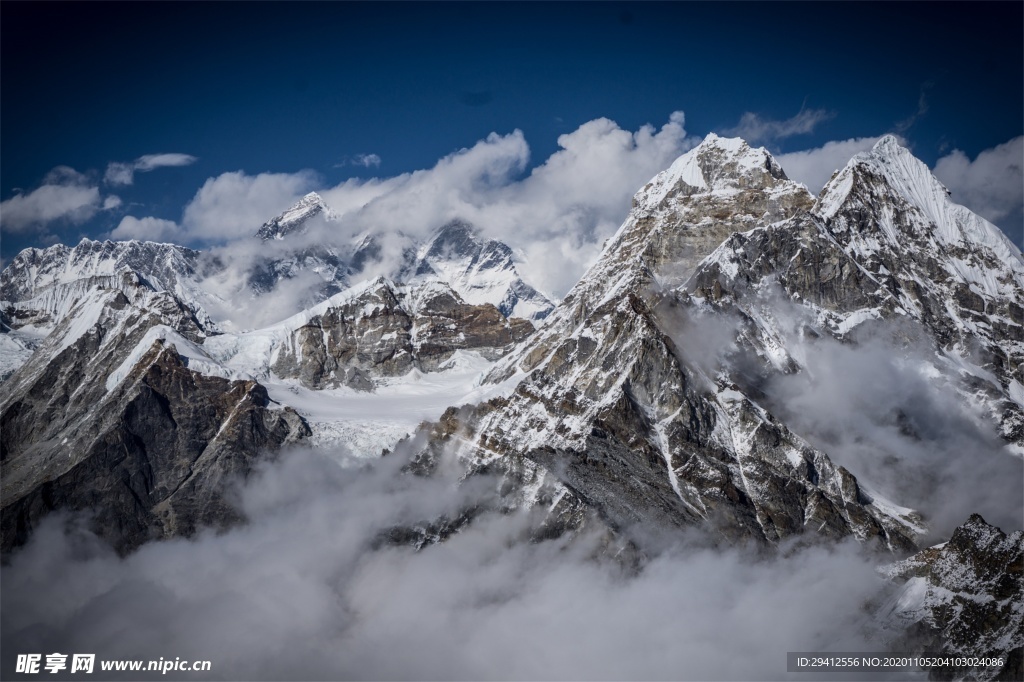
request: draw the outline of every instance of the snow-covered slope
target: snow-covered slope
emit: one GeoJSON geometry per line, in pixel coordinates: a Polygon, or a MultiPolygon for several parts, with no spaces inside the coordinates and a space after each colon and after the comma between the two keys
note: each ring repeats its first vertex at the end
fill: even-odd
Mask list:
{"type": "Polygon", "coordinates": [[[19,253],[0,274],[0,305],[14,328],[31,325],[42,330],[49,330],[62,319],[80,298],[95,289],[116,288],[135,277],[153,291],[169,291],[186,303],[204,324],[212,324],[203,307],[204,292],[197,283],[200,253],[194,250],[171,244],[140,241],[97,241],[84,239],[74,247],[57,245],[44,249],[28,248],[19,253]]]}

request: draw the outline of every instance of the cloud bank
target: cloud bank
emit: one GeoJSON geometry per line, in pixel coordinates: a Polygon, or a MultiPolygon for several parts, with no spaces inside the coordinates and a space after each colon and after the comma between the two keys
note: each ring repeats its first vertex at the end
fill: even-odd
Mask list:
{"type": "Polygon", "coordinates": [[[524,176],[530,159],[530,149],[521,130],[504,135],[494,133],[472,146],[443,157],[434,167],[383,179],[351,179],[334,187],[319,189],[314,173],[247,175],[238,171],[209,179],[185,209],[182,224],[184,238],[196,243],[220,244],[251,235],[261,223],[279,213],[311,189],[317,189],[342,219],[322,235],[329,243],[344,244],[363,234],[389,235],[395,249],[386,251],[397,259],[403,245],[425,237],[450,220],[460,218],[476,225],[485,236],[507,242],[527,263],[523,278],[549,295],[560,297],[572,286],[598,255],[603,240],[612,235],[627,215],[633,193],[697,141],[685,133],[683,112],[674,112],[660,130],[648,124],[631,133],[607,118],[595,119],[558,138],[559,150],[524,176]]]}
{"type": "Polygon", "coordinates": [[[392,679],[731,679],[785,679],[786,650],[868,650],[879,646],[877,629],[863,607],[884,588],[871,560],[852,544],[795,548],[766,557],[738,549],[712,549],[700,538],[684,538],[654,555],[638,573],[601,557],[601,537],[585,535],[573,540],[526,541],[528,514],[487,515],[444,543],[419,550],[379,543],[380,532],[397,524],[416,524],[492,494],[497,482],[483,477],[457,486],[457,471],[431,479],[399,474],[400,455],[357,469],[344,469],[318,453],[299,450],[266,467],[245,486],[238,499],[250,522],[220,535],[207,531],[192,539],[153,543],[120,560],[81,530],[53,516],[2,572],[4,651],[91,651],[101,658],[158,658],[209,659],[216,677],[239,680],[392,679]]]}
{"type": "Polygon", "coordinates": [[[824,337],[813,342],[798,337],[795,325],[785,344],[792,356],[800,358],[802,370],[794,374],[774,374],[762,388],[769,408],[796,432],[850,470],[860,481],[894,502],[923,512],[935,542],[945,540],[971,513],[980,513],[986,520],[1008,532],[1020,529],[1024,515],[1024,461],[1009,451],[980,406],[964,399],[951,384],[935,376],[959,376],[955,368],[938,369],[947,362],[936,354],[924,331],[910,321],[861,324],[844,344],[824,337]]]}
{"type": "Polygon", "coordinates": [[[119,240],[128,240],[133,239],[159,242],[163,241],[174,242],[180,235],[180,229],[174,221],[151,217],[137,218],[130,216],[124,216],[117,227],[111,232],[110,237],[119,240]]]}
{"type": "Polygon", "coordinates": [[[280,213],[317,185],[316,175],[308,171],[293,174],[281,173],[263,173],[253,176],[238,170],[208,179],[185,208],[182,220],[183,236],[189,241],[210,244],[223,243],[234,239],[251,237],[264,222],[280,213]]]}

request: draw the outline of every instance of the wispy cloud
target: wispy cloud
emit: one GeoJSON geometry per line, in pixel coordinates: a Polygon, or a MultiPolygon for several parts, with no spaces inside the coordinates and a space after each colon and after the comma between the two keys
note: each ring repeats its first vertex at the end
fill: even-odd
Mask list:
{"type": "Polygon", "coordinates": [[[333,167],[338,168],[353,165],[368,168],[378,168],[381,164],[382,160],[379,155],[372,153],[366,153],[362,154],[357,154],[346,158],[341,162],[333,167]]]}
{"type": "Polygon", "coordinates": [[[894,130],[900,133],[904,133],[908,130],[921,118],[929,112],[929,106],[926,93],[934,84],[930,81],[922,84],[919,93],[918,106],[916,112],[904,120],[897,122],[894,126],[894,130]]]}
{"type": "Polygon", "coordinates": [[[189,165],[195,162],[198,158],[191,155],[179,153],[161,153],[144,155],[132,162],[111,162],[107,167],[104,178],[107,184],[121,186],[134,184],[134,172],[148,172],[163,167],[177,167],[189,165]]]}
{"type": "Polygon", "coordinates": [[[771,142],[798,135],[811,133],[821,123],[834,117],[835,113],[822,109],[802,109],[799,113],[792,117],[784,120],[776,120],[765,118],[755,112],[747,112],[742,115],[739,122],[735,127],[724,130],[723,134],[740,137],[751,143],[766,142],[771,142]]]}

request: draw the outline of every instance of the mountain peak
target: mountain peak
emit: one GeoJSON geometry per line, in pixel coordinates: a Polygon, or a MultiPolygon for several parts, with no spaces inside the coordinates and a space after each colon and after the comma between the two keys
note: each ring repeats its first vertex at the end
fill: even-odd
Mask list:
{"type": "Polygon", "coordinates": [[[872,148],[872,152],[879,153],[898,153],[900,150],[907,151],[901,144],[899,138],[893,134],[886,134],[879,139],[872,148]]]}
{"type": "MultiPolygon", "coordinates": [[[[954,248],[967,244],[983,245],[998,255],[999,259],[1017,267],[1021,265],[1020,251],[1006,237],[999,228],[950,199],[950,192],[931,172],[927,165],[901,144],[897,137],[890,134],[882,137],[869,152],[863,152],[854,156],[843,169],[830,180],[817,199],[815,211],[826,219],[833,218],[848,201],[857,201],[877,209],[886,204],[882,199],[888,195],[890,201],[905,202],[919,211],[925,225],[933,226],[926,231],[938,242],[954,248]]],[[[895,242],[899,242],[901,238],[894,234],[889,237],[895,242]]]]}
{"type": "Polygon", "coordinates": [[[762,147],[753,148],[742,138],[724,138],[710,132],[701,143],[678,158],[669,168],[655,176],[650,183],[639,191],[634,198],[634,206],[646,211],[653,209],[666,200],[675,196],[689,196],[702,193],[729,192],[746,189],[770,189],[781,183],[790,183],[783,170],[767,150],[762,147]]]}
{"type": "Polygon", "coordinates": [[[263,224],[254,235],[264,241],[271,239],[279,240],[294,232],[305,232],[306,224],[310,219],[318,215],[323,215],[325,219],[330,220],[336,219],[336,215],[319,194],[315,192],[309,192],[293,205],[281,214],[263,224]]]}

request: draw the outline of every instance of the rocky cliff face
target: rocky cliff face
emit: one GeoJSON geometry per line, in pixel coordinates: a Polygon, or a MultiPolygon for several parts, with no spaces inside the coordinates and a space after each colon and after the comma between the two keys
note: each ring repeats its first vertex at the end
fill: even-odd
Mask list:
{"type": "Polygon", "coordinates": [[[973,515],[957,529],[948,542],[922,551],[885,569],[889,575],[903,584],[899,592],[882,610],[882,617],[900,634],[894,648],[903,651],[920,651],[958,657],[1003,658],[1004,667],[945,666],[931,670],[931,679],[984,679],[1017,680],[1024,674],[1024,613],[1021,597],[1024,592],[1024,533],[1018,531],[1009,535],[988,524],[979,515],[973,515]]]}
{"type": "Polygon", "coordinates": [[[765,355],[764,345],[776,345],[784,355],[786,343],[771,329],[783,326],[765,298],[778,292],[805,311],[818,331],[846,341],[858,326],[868,320],[910,320],[925,330],[937,355],[936,368],[967,401],[983,405],[1005,440],[1023,447],[1024,399],[1022,388],[1024,265],[1020,253],[996,227],[949,200],[945,190],[922,163],[887,136],[869,153],[858,155],[829,182],[809,213],[729,237],[701,264],[684,289],[712,309],[733,311],[751,321],[764,341],[760,352],[765,355]]]}
{"type": "Polygon", "coordinates": [[[415,368],[424,372],[434,371],[459,349],[476,351],[494,360],[534,330],[529,321],[504,317],[492,304],[468,305],[448,286],[433,279],[411,287],[399,285],[383,277],[345,291],[274,327],[242,335],[225,335],[208,340],[204,348],[220,361],[253,375],[296,380],[308,388],[319,389],[342,386],[371,391],[379,378],[402,376],[415,368]]]}
{"type": "Polygon", "coordinates": [[[196,345],[206,334],[186,305],[167,292],[156,292],[137,280],[113,289],[97,289],[85,295],[26,362],[0,389],[0,457],[3,481],[2,546],[4,553],[23,542],[44,514],[60,509],[89,512],[96,532],[124,552],[152,539],[192,533],[200,525],[221,525],[237,518],[223,498],[230,481],[245,474],[261,454],[302,438],[309,430],[291,409],[271,406],[262,385],[204,375],[203,355],[196,345]]]}

